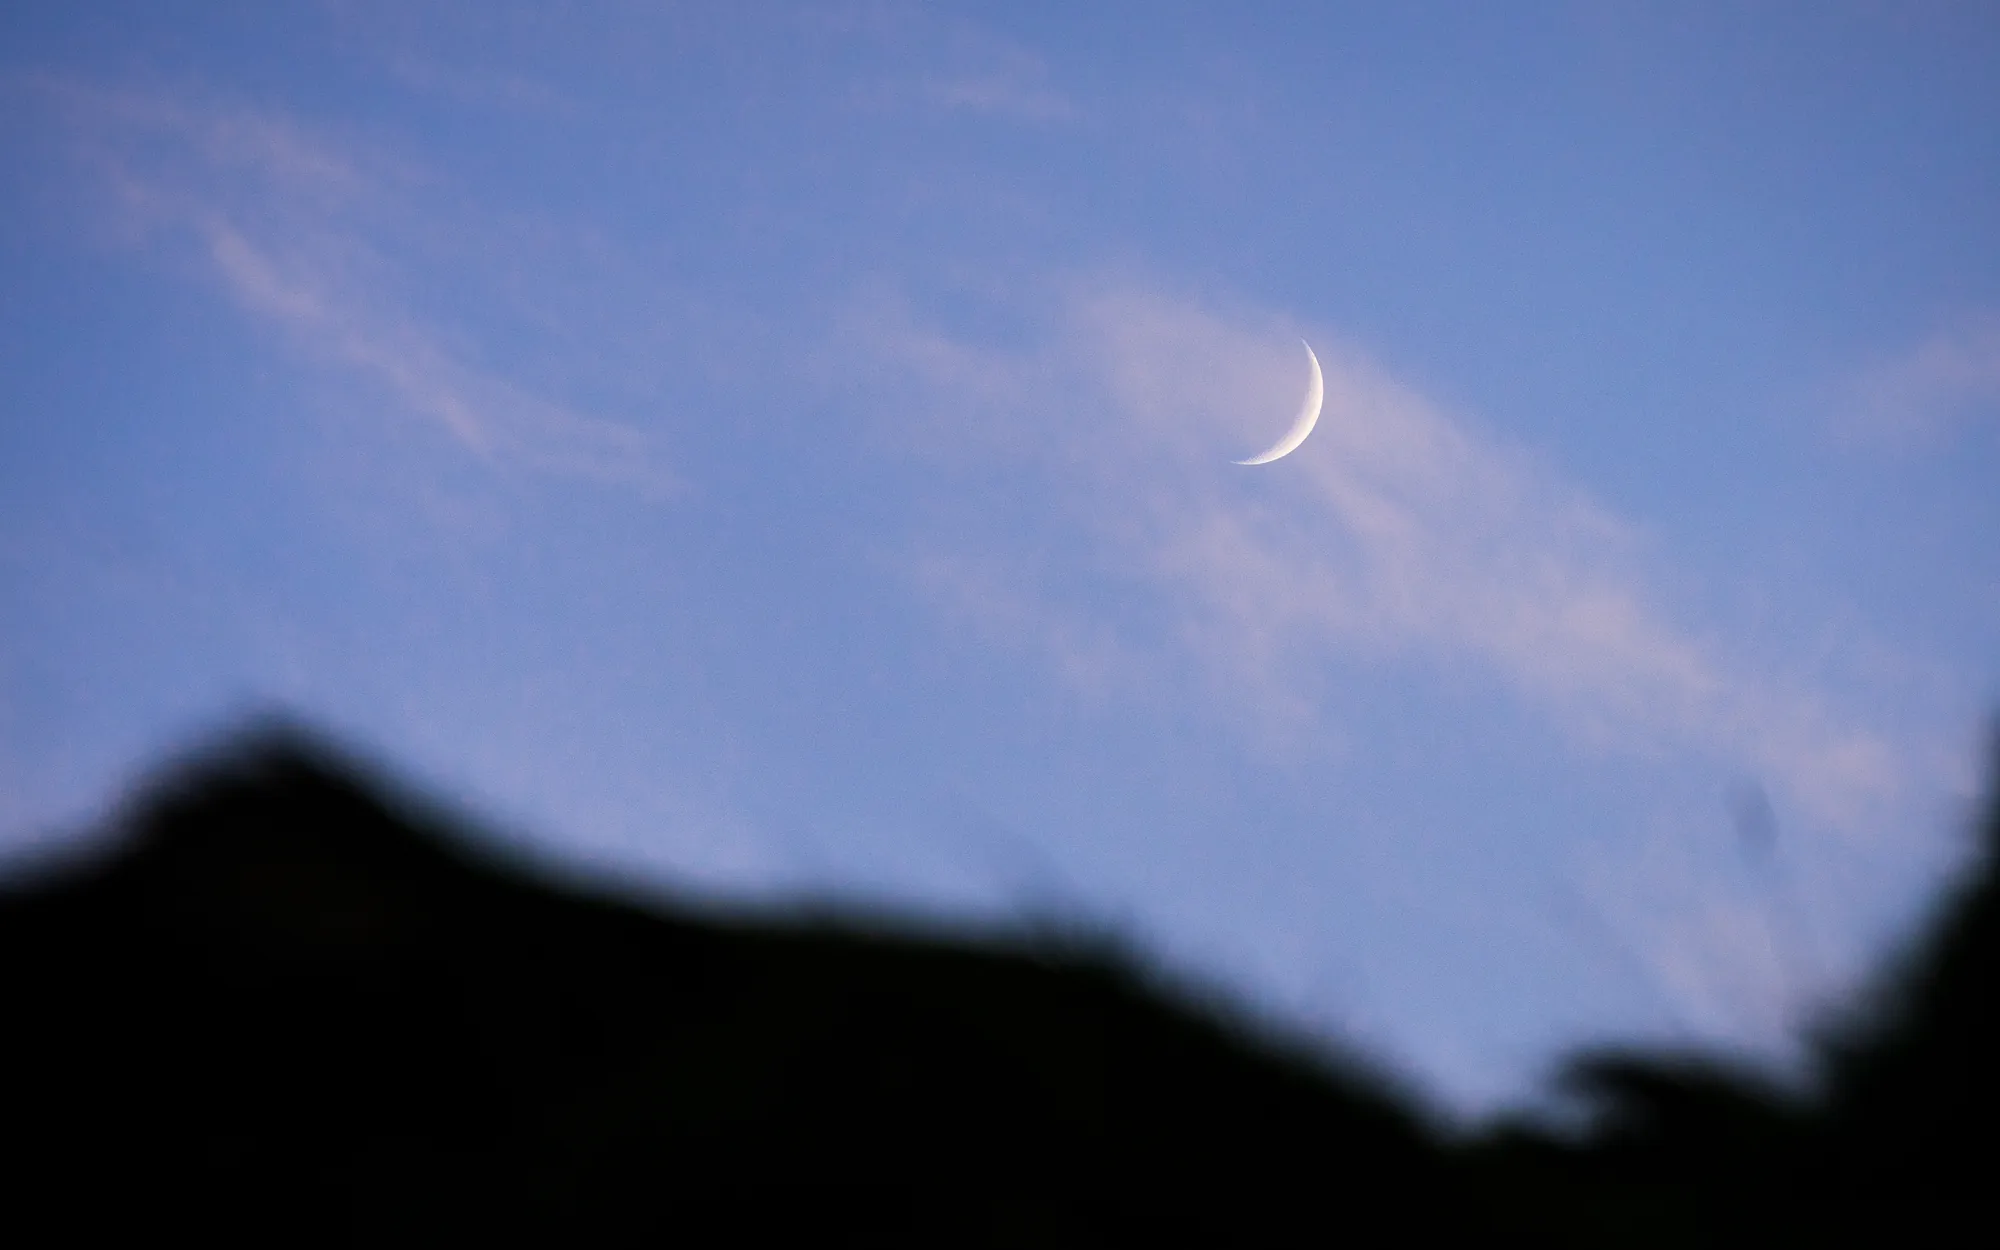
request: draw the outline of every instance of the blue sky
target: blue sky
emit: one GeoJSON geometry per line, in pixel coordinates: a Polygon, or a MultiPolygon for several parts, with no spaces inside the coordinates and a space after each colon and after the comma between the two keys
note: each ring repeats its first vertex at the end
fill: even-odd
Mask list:
{"type": "Polygon", "coordinates": [[[9,5],[0,34],[0,844],[20,855],[72,836],[165,753],[268,707],[290,708],[579,871],[745,899],[827,896],[979,924],[1067,908],[1118,926],[1171,967],[1297,1029],[1364,1047],[1463,1111],[1528,1099],[1563,1049],[1587,1041],[1697,1041],[1784,1061],[1798,1020],[1881,959],[1957,862],[2000,669],[2000,20],[1980,5],[771,5],[9,5]],[[1325,415],[1296,454],[1257,469],[1234,466],[1281,434],[1307,384],[1302,337],[1326,367],[1325,415]]]}

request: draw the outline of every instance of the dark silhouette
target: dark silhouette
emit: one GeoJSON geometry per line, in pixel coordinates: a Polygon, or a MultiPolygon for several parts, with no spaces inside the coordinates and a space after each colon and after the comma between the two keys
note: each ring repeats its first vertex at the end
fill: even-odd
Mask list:
{"type": "Polygon", "coordinates": [[[636,903],[553,884],[296,732],[273,731],[196,761],[147,794],[95,858],[18,882],[0,898],[0,1041],[7,1211],[17,1228],[59,1220],[66,1241],[134,1231],[277,1243],[747,1243],[774,1234],[877,1245],[1286,1244],[1525,1234],[1546,1245],[1704,1245],[1803,1240],[1912,1242],[1976,1210],[1991,1176],[1982,1140],[1993,1119],[1999,803],[1985,820],[1986,857],[1873,1009],[1827,1035],[1823,1091],[1796,1099],[1698,1057],[1594,1056],[1570,1073],[1599,1111],[1580,1140],[1515,1124],[1470,1141],[1448,1139],[1382,1077],[1284,1044],[1169,992],[1110,942],[1040,938],[1009,942],[898,935],[888,925],[752,917],[636,903]]]}

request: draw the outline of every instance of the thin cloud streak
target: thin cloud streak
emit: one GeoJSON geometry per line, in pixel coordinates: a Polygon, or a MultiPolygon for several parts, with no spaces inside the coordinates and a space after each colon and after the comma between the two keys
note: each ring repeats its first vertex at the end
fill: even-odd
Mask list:
{"type": "Polygon", "coordinates": [[[1926,446],[1944,441],[1978,420],[2000,428],[2000,315],[1989,311],[1964,316],[1923,341],[1863,373],[1849,385],[1845,402],[1840,405],[1840,432],[1859,441],[1926,446]]]}
{"type": "Polygon", "coordinates": [[[993,74],[942,80],[929,84],[927,95],[948,109],[961,110],[980,115],[1032,123],[1067,121],[1077,117],[1077,110],[1068,98],[1048,86],[1003,74],[993,74]]]}
{"type": "Polygon", "coordinates": [[[1055,83],[1047,58],[1032,46],[999,35],[985,26],[922,9],[869,8],[840,11],[809,11],[804,20],[818,31],[884,48],[926,43],[935,49],[928,72],[910,76],[893,74],[856,86],[850,101],[870,109],[917,109],[1027,126],[1069,125],[1087,119],[1074,96],[1055,83]]]}
{"type": "Polygon", "coordinates": [[[276,116],[245,108],[199,108],[180,100],[98,90],[61,82],[43,88],[68,123],[71,141],[114,193],[134,242],[177,236],[194,242],[209,271],[240,308],[281,331],[309,357],[384,391],[408,411],[436,423],[459,445],[492,465],[624,486],[654,497],[679,489],[678,479],[661,463],[650,436],[633,426],[589,415],[524,388],[444,347],[450,328],[427,324],[398,297],[406,269],[388,258],[398,233],[395,222],[417,211],[406,201],[417,176],[372,153],[358,155],[276,116]]]}

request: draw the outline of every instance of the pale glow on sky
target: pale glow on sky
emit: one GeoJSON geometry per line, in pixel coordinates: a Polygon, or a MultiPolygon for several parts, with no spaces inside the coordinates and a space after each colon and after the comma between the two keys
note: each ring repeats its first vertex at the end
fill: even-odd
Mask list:
{"type": "Polygon", "coordinates": [[[1586,1040],[1698,1040],[1783,1058],[1801,1014],[1869,969],[1950,871],[2000,679],[2000,21],[1974,6],[1323,5],[1309,15],[1190,6],[443,4],[346,1],[161,12],[156,5],[9,5],[0,31],[0,846],[19,853],[67,837],[166,753],[262,708],[291,709],[583,871],[765,900],[823,893],[982,923],[1053,907],[1083,911],[1285,1023],[1365,1045],[1459,1108],[1528,1098],[1562,1049],[1586,1040]],[[1285,459],[1250,472],[1231,464],[1299,405],[1301,339],[1324,371],[1319,423],[1285,459]]]}

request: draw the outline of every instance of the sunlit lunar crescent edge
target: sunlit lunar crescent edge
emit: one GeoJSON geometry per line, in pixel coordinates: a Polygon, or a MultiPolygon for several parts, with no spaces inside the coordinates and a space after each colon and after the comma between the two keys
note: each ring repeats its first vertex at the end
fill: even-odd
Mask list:
{"type": "Polygon", "coordinates": [[[1307,395],[1293,424],[1284,436],[1268,450],[1253,458],[1235,461],[1236,464],[1250,466],[1262,465],[1284,457],[1299,447],[1314,429],[1322,408],[1324,388],[1322,370],[1309,344],[1301,340],[1307,351],[1311,369],[1311,379],[1307,395]]]}

